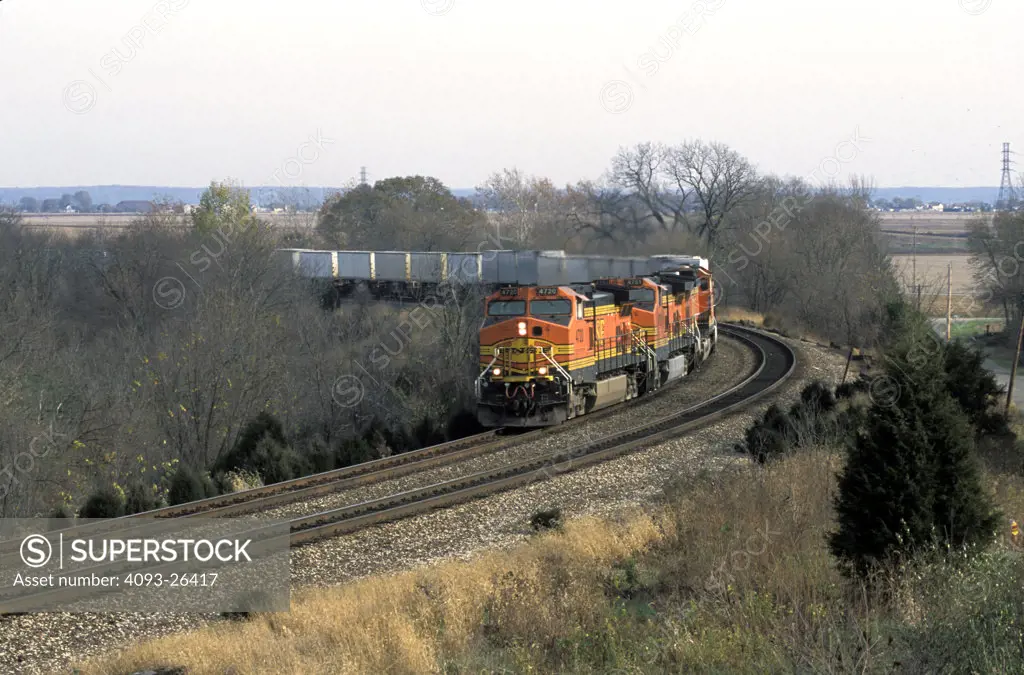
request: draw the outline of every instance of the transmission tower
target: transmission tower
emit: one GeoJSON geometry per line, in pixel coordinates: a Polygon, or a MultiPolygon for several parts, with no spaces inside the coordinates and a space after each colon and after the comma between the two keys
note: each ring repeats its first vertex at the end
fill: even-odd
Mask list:
{"type": "Polygon", "coordinates": [[[1002,176],[1000,189],[996,207],[997,210],[1014,210],[1017,205],[1017,194],[1013,182],[1010,143],[1003,143],[1002,176]]]}
{"type": "Polygon", "coordinates": [[[368,180],[367,167],[363,166],[362,165],[360,173],[360,185],[368,185],[368,180]]]}

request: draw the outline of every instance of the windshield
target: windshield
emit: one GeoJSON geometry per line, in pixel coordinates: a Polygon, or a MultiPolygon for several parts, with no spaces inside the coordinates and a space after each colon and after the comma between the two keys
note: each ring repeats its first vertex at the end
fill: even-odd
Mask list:
{"type": "Polygon", "coordinates": [[[492,301],[488,307],[488,315],[493,316],[515,316],[524,315],[526,311],[526,301],[492,301]]]}
{"type": "Polygon", "coordinates": [[[654,291],[650,289],[629,290],[629,300],[636,302],[654,302],[654,291]]]}
{"type": "Polygon", "coordinates": [[[566,315],[571,314],[571,302],[568,300],[532,300],[530,306],[531,316],[550,315],[566,315]]]}

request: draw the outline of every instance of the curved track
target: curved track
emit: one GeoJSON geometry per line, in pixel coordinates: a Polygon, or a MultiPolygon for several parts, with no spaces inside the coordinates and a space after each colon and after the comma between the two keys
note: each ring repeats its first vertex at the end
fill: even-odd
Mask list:
{"type": "Polygon", "coordinates": [[[628,430],[553,454],[370,501],[290,520],[292,546],[322,538],[353,531],[372,525],[471,500],[609,459],[638,448],[662,441],[719,418],[759,399],[776,389],[792,374],[796,361],[794,350],[777,338],[754,330],[735,326],[720,326],[721,331],[748,345],[758,356],[755,367],[741,383],[712,399],[628,430]]]}
{"type": "MultiPolygon", "coordinates": [[[[720,326],[721,331],[746,344],[758,356],[754,366],[742,382],[707,401],[624,431],[558,452],[378,499],[289,520],[289,545],[295,546],[482,497],[607,460],[636,449],[658,443],[705,424],[753,403],[778,388],[793,373],[796,357],[792,349],[776,337],[750,329],[736,326],[720,326]]],[[[283,535],[279,523],[234,535],[252,539],[254,554],[273,550],[283,535]]],[[[462,441],[469,444],[457,447],[471,449],[493,441],[493,435],[486,434],[462,441]],[[490,442],[480,437],[491,436],[490,442]]],[[[363,476],[390,471],[403,470],[408,464],[373,470],[348,467],[363,476]]],[[[104,574],[120,569],[116,563],[74,572],[104,574]]],[[[19,611],[17,598],[12,600],[4,611],[19,611]]],[[[84,588],[80,595],[91,595],[90,591],[84,588]]],[[[163,565],[146,571],[159,572],[163,565]]],[[[209,516],[215,512],[194,512],[209,516]]],[[[68,595],[68,589],[62,589],[63,596],[68,595]]]]}

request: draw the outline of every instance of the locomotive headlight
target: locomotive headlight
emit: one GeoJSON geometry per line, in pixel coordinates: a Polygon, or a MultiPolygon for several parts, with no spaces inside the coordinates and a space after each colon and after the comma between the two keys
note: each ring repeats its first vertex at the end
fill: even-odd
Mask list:
{"type": "Polygon", "coordinates": [[[538,368],[538,371],[539,375],[543,376],[547,375],[548,371],[547,367],[543,366],[542,366],[538,368]]]}
{"type": "Polygon", "coordinates": [[[500,377],[502,372],[501,368],[494,368],[492,371],[492,375],[495,377],[500,377]]]}
{"type": "Polygon", "coordinates": [[[527,329],[526,322],[518,322],[518,332],[521,337],[527,335],[527,329]]]}

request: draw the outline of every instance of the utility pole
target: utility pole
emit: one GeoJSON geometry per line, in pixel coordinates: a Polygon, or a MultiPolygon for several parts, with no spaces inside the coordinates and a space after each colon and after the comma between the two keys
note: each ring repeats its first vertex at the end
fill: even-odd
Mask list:
{"type": "Polygon", "coordinates": [[[1022,312],[1021,322],[1018,334],[1018,338],[1008,386],[1005,412],[1005,416],[1009,417],[1009,411],[1012,399],[1018,363],[1024,338],[1024,312],[1022,312]]]}
{"type": "Polygon", "coordinates": [[[916,289],[916,251],[917,231],[917,227],[915,224],[913,227],[912,259],[912,284],[916,289]]]}
{"type": "Polygon", "coordinates": [[[948,343],[951,339],[951,311],[952,303],[951,280],[951,271],[952,263],[949,261],[947,272],[947,310],[946,333],[946,339],[948,343]]]}
{"type": "Polygon", "coordinates": [[[920,309],[920,290],[917,284],[916,275],[916,252],[917,230],[916,223],[913,227],[912,259],[912,287],[916,297],[916,306],[919,311],[920,309]]]}

